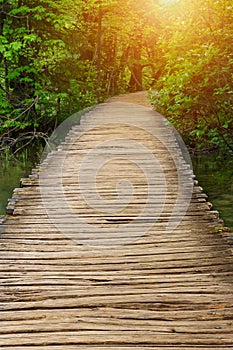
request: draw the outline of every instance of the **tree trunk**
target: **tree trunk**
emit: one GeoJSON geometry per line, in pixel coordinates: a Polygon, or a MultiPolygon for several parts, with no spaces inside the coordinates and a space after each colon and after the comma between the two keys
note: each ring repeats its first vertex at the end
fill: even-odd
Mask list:
{"type": "Polygon", "coordinates": [[[131,76],[129,84],[129,89],[132,91],[142,91],[142,65],[139,63],[141,59],[141,50],[135,47],[133,49],[133,63],[131,67],[129,67],[131,72],[131,76]]]}
{"type": "Polygon", "coordinates": [[[101,0],[99,0],[99,7],[98,20],[98,24],[97,43],[97,94],[98,102],[100,102],[101,96],[101,60],[102,56],[101,51],[102,47],[101,47],[102,29],[102,15],[101,4],[101,0]]]}

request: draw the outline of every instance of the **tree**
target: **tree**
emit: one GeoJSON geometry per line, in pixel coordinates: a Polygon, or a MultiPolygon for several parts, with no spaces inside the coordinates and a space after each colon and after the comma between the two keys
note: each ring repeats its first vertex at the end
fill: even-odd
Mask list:
{"type": "Polygon", "coordinates": [[[182,0],[175,12],[171,16],[170,21],[160,38],[160,46],[166,61],[163,73],[156,85],[155,90],[152,94],[152,99],[157,109],[170,118],[195,149],[197,144],[200,148],[212,149],[233,149],[232,141],[233,137],[233,85],[232,81],[233,71],[232,37],[233,29],[233,7],[230,1],[221,0],[217,1],[213,0],[196,1],[182,0]]]}
{"type": "Polygon", "coordinates": [[[156,45],[160,24],[156,16],[157,6],[154,0],[141,1],[124,0],[48,0],[0,0],[2,8],[0,23],[1,36],[0,61],[0,133],[4,146],[8,141],[15,145],[18,141],[27,140],[31,141],[38,136],[45,136],[64,119],[73,113],[104,99],[109,96],[129,91],[136,91],[148,88],[159,72],[158,53],[156,45]]]}

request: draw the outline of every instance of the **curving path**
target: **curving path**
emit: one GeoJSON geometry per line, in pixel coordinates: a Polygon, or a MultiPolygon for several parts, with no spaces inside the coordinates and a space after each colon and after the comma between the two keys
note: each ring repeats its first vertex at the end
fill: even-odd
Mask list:
{"type": "Polygon", "coordinates": [[[82,117],[81,124],[72,128],[65,140],[32,174],[29,179],[23,179],[21,188],[15,190],[7,208],[8,214],[1,226],[0,281],[1,312],[0,321],[0,348],[4,350],[71,350],[75,349],[114,350],[173,350],[203,349],[220,350],[233,349],[233,262],[230,241],[218,217],[218,213],[210,210],[210,205],[194,177],[186,158],[181,151],[182,144],[161,116],[148,106],[144,92],[109,99],[106,103],[99,105],[82,117]]]}

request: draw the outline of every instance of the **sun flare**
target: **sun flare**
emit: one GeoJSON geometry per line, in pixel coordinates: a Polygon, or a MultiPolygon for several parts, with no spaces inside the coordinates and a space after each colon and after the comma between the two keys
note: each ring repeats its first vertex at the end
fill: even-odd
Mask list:
{"type": "Polygon", "coordinates": [[[160,3],[163,4],[172,4],[177,3],[181,0],[160,0],[160,3]]]}

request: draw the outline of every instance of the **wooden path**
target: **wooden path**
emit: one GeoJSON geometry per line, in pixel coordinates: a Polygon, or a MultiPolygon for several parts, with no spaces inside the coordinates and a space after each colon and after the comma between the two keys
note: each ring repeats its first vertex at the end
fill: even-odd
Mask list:
{"type": "Polygon", "coordinates": [[[216,350],[233,349],[233,273],[231,240],[221,227],[217,212],[211,211],[205,195],[195,180],[188,212],[185,208],[192,172],[182,157],[174,134],[159,115],[146,106],[144,94],[135,94],[111,99],[83,116],[80,126],[74,127],[66,138],[66,142],[26,179],[22,180],[22,188],[15,190],[8,207],[8,215],[1,226],[0,285],[1,310],[0,323],[0,348],[4,350],[71,350],[75,349],[114,350],[174,350],[207,349],[216,350]],[[132,190],[132,198],[128,195],[132,190]]]}

